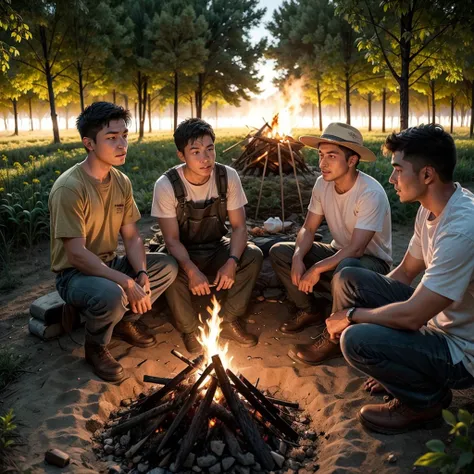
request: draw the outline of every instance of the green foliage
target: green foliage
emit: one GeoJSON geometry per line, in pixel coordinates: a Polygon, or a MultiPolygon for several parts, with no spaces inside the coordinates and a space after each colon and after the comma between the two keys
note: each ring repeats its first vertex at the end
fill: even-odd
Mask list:
{"type": "Polygon", "coordinates": [[[448,410],[443,410],[443,417],[446,423],[451,426],[450,435],[455,436],[452,443],[448,448],[441,440],[430,440],[426,444],[430,452],[426,453],[415,461],[415,466],[422,466],[438,468],[441,474],[466,474],[474,472],[474,441],[471,434],[471,429],[474,421],[472,416],[467,410],[459,409],[457,417],[448,410]]]}
{"type": "Polygon", "coordinates": [[[19,436],[16,429],[17,427],[14,421],[15,417],[12,408],[4,415],[0,415],[0,472],[4,473],[11,472],[9,473],[20,472],[19,468],[15,461],[16,455],[16,446],[19,440],[19,436]]]}
{"type": "Polygon", "coordinates": [[[18,378],[27,359],[25,356],[16,353],[10,349],[0,349],[0,391],[7,387],[7,386],[18,378]]]}

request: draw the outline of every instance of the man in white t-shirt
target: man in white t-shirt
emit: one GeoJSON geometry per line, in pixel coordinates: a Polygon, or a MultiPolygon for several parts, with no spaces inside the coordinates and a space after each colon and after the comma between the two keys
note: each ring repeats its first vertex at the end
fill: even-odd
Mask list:
{"type": "MultiPolygon", "coordinates": [[[[355,127],[341,123],[330,123],[320,137],[306,136],[300,137],[300,141],[319,150],[319,162],[321,173],[315,184],[305,221],[297,236],[296,243],[278,243],[271,248],[270,255],[273,268],[286,288],[290,299],[296,304],[297,312],[293,319],[284,323],[279,329],[285,333],[297,333],[310,326],[323,326],[330,311],[331,297],[331,283],[334,275],[343,268],[349,266],[363,267],[384,274],[388,273],[392,262],[391,253],[391,218],[389,202],[384,189],[375,179],[356,169],[359,161],[376,161],[374,153],[363,145],[362,135],[355,127]],[[314,241],[314,235],[325,217],[333,239],[330,245],[314,241]],[[313,289],[326,297],[316,301],[312,294],[313,289]]],[[[342,356],[339,344],[332,342],[326,330],[313,344],[302,344],[290,347],[288,354],[295,361],[310,365],[317,365],[329,359],[342,356]]]]}
{"type": "Polygon", "coordinates": [[[344,356],[350,364],[370,376],[365,388],[373,392],[386,390],[394,397],[390,402],[379,405],[367,405],[360,410],[359,420],[368,428],[381,433],[392,434],[431,425],[440,419],[442,408],[448,407],[452,399],[451,388],[462,389],[474,385],[474,194],[452,181],[456,160],[456,151],[453,139],[440,125],[431,124],[410,128],[387,137],[384,148],[391,155],[393,170],[390,180],[402,202],[417,202],[421,204],[416,218],[414,234],[401,264],[386,277],[360,268],[345,268],[335,278],[334,306],[336,311],[327,321],[327,329],[333,339],[340,339],[344,356]],[[423,279],[415,288],[409,286],[415,277],[424,271],[423,279]]]}
{"type": "Polygon", "coordinates": [[[254,245],[248,243],[245,210],[247,200],[238,175],[234,169],[217,163],[214,143],[215,137],[212,127],[201,119],[187,119],[179,125],[174,134],[178,158],[184,163],[169,170],[156,181],[151,215],[157,217],[164,238],[167,251],[178,261],[180,269],[177,278],[165,293],[174,318],[176,328],[181,332],[186,349],[192,353],[200,352],[202,348],[198,340],[198,316],[193,309],[191,295],[207,295],[211,293],[210,287],[214,286],[224,299],[220,315],[224,320],[221,337],[233,340],[243,347],[250,347],[258,343],[256,336],[246,331],[242,319],[245,314],[255,282],[260,270],[263,258],[262,252],[254,245]],[[225,222],[228,217],[232,231],[230,239],[224,236],[229,232],[225,222]]]}

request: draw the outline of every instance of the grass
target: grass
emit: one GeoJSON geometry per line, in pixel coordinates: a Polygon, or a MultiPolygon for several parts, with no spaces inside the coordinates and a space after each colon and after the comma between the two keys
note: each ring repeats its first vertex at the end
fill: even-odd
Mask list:
{"type": "MultiPolygon", "coordinates": [[[[29,249],[40,240],[48,237],[49,221],[47,206],[48,195],[52,185],[59,175],[76,163],[84,160],[85,152],[75,132],[71,131],[63,135],[64,143],[60,145],[52,145],[48,136],[42,135],[17,138],[0,136],[0,248],[0,271],[4,277],[10,263],[8,254],[18,248],[29,249]]],[[[150,214],[154,183],[162,173],[179,162],[170,132],[155,132],[138,143],[136,135],[131,134],[127,161],[121,170],[131,178],[137,204],[142,214],[150,214]]],[[[365,143],[379,157],[375,163],[361,164],[360,168],[377,179],[386,189],[392,208],[392,219],[394,223],[405,224],[411,222],[416,213],[417,205],[401,205],[388,179],[392,169],[388,158],[383,157],[380,149],[386,134],[376,133],[364,133],[365,143]]],[[[455,135],[458,152],[458,163],[454,178],[465,185],[474,182],[474,141],[467,138],[467,131],[455,135]]],[[[302,214],[294,178],[286,175],[284,183],[285,215],[295,213],[300,215],[305,213],[311,194],[314,178],[310,176],[300,180],[304,210],[302,214]]],[[[259,217],[267,217],[281,214],[279,176],[268,176],[264,182],[259,217]]],[[[222,151],[245,137],[247,130],[242,129],[218,130],[216,146],[218,161],[228,165],[241,154],[241,147],[236,147],[224,155],[222,151]]],[[[254,217],[261,183],[261,177],[245,176],[242,180],[249,203],[247,212],[249,217],[254,217]]],[[[317,151],[309,149],[302,149],[308,164],[317,166],[317,151]]],[[[294,137],[315,132],[301,129],[293,133],[294,137]]]]}

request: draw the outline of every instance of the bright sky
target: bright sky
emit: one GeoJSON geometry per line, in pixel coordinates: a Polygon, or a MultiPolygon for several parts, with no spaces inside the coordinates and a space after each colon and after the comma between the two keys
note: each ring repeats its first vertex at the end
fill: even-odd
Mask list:
{"type": "MultiPolygon", "coordinates": [[[[251,36],[255,42],[264,37],[268,37],[268,32],[266,29],[265,24],[271,20],[273,11],[283,3],[283,0],[259,0],[259,7],[265,7],[267,10],[262,22],[260,26],[252,31],[251,36]]],[[[278,90],[273,86],[272,81],[275,76],[275,72],[273,69],[274,61],[265,60],[261,72],[263,79],[260,85],[262,92],[259,97],[265,98],[271,95],[278,90]]]]}

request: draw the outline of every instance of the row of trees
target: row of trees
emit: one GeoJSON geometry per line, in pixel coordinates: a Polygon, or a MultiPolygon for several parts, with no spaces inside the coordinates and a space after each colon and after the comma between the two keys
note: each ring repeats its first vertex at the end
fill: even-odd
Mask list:
{"type": "Polygon", "coordinates": [[[474,52],[472,48],[474,37],[474,3],[463,0],[344,0],[285,0],[282,6],[276,10],[268,27],[274,39],[268,53],[277,63],[282,72],[280,80],[285,81],[290,77],[305,77],[308,85],[307,94],[318,104],[320,125],[322,129],[322,106],[341,97],[345,98],[347,123],[351,123],[351,97],[356,91],[367,101],[370,121],[372,100],[381,100],[384,118],[387,99],[398,100],[400,108],[400,125],[402,129],[408,127],[410,90],[418,91],[428,96],[431,104],[433,122],[435,118],[437,100],[449,97],[453,117],[456,104],[468,100],[471,111],[471,137],[474,123],[474,52]]]}
{"type": "MultiPolygon", "coordinates": [[[[253,45],[249,38],[249,31],[260,22],[266,10],[257,8],[253,0],[111,0],[15,0],[15,13],[19,24],[28,25],[27,34],[20,35],[21,42],[16,47],[19,55],[11,60],[9,71],[0,77],[1,96],[11,102],[15,117],[19,99],[32,99],[31,95],[49,102],[55,143],[60,141],[57,113],[57,107],[78,100],[83,111],[87,96],[100,96],[111,90],[114,102],[121,94],[127,108],[129,100],[137,101],[139,122],[139,136],[143,138],[146,114],[157,104],[161,107],[173,100],[175,127],[179,100],[187,96],[196,106],[196,115],[200,118],[205,102],[224,101],[236,106],[252,92],[258,92],[258,62],[267,46],[264,39],[253,45]]],[[[16,27],[10,23],[1,39],[6,46],[9,34],[16,27]]]]}

